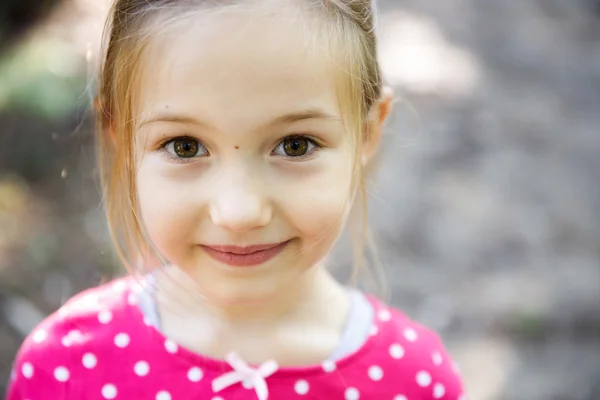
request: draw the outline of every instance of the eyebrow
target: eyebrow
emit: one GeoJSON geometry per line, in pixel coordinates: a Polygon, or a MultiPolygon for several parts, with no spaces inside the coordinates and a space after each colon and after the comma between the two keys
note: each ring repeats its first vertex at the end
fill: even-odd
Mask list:
{"type": "Polygon", "coordinates": [[[341,119],[337,116],[326,112],[320,109],[315,108],[302,111],[285,114],[276,118],[272,123],[275,124],[287,124],[304,120],[315,119],[320,119],[338,121],[341,119]]]}
{"type": "MultiPolygon", "coordinates": [[[[269,125],[276,125],[289,124],[305,120],[318,119],[336,121],[340,121],[340,117],[326,112],[320,109],[314,108],[296,112],[289,113],[280,116],[271,121],[269,125]]],[[[209,125],[192,116],[182,115],[167,113],[162,113],[141,121],[138,125],[138,129],[145,125],[156,122],[165,122],[187,124],[197,125],[199,126],[206,127],[209,125]]]]}
{"type": "Polygon", "coordinates": [[[159,114],[150,118],[142,120],[137,126],[138,129],[145,125],[157,122],[165,122],[186,124],[190,124],[202,126],[208,126],[198,119],[191,116],[172,114],[159,114]]]}

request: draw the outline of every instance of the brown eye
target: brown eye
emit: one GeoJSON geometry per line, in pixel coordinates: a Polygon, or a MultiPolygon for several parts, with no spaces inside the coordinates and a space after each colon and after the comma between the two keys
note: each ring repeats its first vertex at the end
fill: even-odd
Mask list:
{"type": "Polygon", "coordinates": [[[180,137],[172,140],[166,144],[164,148],[168,153],[174,157],[184,159],[194,158],[195,157],[208,155],[208,152],[204,146],[197,140],[192,138],[184,137],[180,137]]]}
{"type": "Polygon", "coordinates": [[[297,157],[302,156],[306,154],[309,148],[312,143],[306,138],[300,137],[291,137],[283,140],[282,142],[284,151],[287,156],[292,157],[297,157]]]}
{"type": "Polygon", "coordinates": [[[175,152],[179,157],[186,158],[190,158],[196,156],[198,151],[198,144],[196,140],[185,138],[180,139],[176,139],[173,143],[175,152]]]}
{"type": "Polygon", "coordinates": [[[303,161],[312,156],[314,152],[320,149],[320,145],[310,138],[300,135],[290,135],[290,136],[283,138],[272,152],[272,155],[276,155],[284,157],[294,161],[303,161]]]}

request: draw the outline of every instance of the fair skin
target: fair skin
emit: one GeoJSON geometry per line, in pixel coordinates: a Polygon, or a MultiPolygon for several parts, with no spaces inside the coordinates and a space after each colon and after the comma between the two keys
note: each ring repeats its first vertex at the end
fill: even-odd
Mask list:
{"type": "MultiPolygon", "coordinates": [[[[203,21],[182,23],[151,43],[145,54],[137,110],[136,150],[138,157],[137,187],[143,221],[153,245],[172,266],[157,273],[157,299],[163,332],[181,345],[208,356],[222,358],[233,349],[251,364],[274,359],[282,365],[306,365],[325,360],[337,346],[350,307],[345,290],[322,266],[322,261],[335,242],[345,222],[353,192],[351,173],[355,159],[352,142],[342,123],[342,113],[338,105],[334,63],[321,51],[308,45],[306,38],[309,34],[295,10],[282,9],[270,14],[257,6],[256,11],[227,12],[203,21]],[[211,258],[203,246],[224,245],[244,246],[285,242],[283,250],[267,262],[251,267],[235,267],[211,258]],[[288,155],[290,143],[306,150],[288,155]]],[[[391,95],[387,94],[374,108],[369,139],[363,145],[362,162],[367,162],[377,147],[383,122],[390,110],[391,95]]]]}

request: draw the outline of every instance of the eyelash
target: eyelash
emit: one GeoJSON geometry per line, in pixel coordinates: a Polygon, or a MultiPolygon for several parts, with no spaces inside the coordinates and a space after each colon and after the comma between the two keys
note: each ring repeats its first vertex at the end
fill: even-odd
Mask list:
{"type": "MultiPolygon", "coordinates": [[[[164,141],[159,144],[159,151],[163,153],[166,157],[175,162],[182,163],[188,163],[193,161],[199,156],[189,157],[190,158],[174,156],[167,149],[166,147],[177,140],[188,140],[195,141],[198,145],[203,147],[210,156],[208,150],[198,139],[188,136],[179,136],[177,137],[171,138],[164,141]]],[[[315,152],[319,151],[322,147],[317,141],[305,135],[297,135],[289,135],[281,139],[274,148],[272,152],[276,149],[287,139],[298,139],[298,138],[307,140],[313,147],[310,151],[303,155],[299,156],[280,156],[282,158],[297,162],[303,161],[313,156],[315,152]]]]}

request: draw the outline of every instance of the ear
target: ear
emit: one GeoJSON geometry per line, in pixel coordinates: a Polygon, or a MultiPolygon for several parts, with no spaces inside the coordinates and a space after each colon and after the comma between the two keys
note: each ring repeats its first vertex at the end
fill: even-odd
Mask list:
{"type": "Polygon", "coordinates": [[[393,92],[391,88],[386,86],[382,91],[381,98],[374,105],[369,118],[367,130],[363,135],[362,152],[362,162],[363,166],[366,166],[375,154],[379,146],[385,122],[392,110],[393,104],[393,92]]]}

